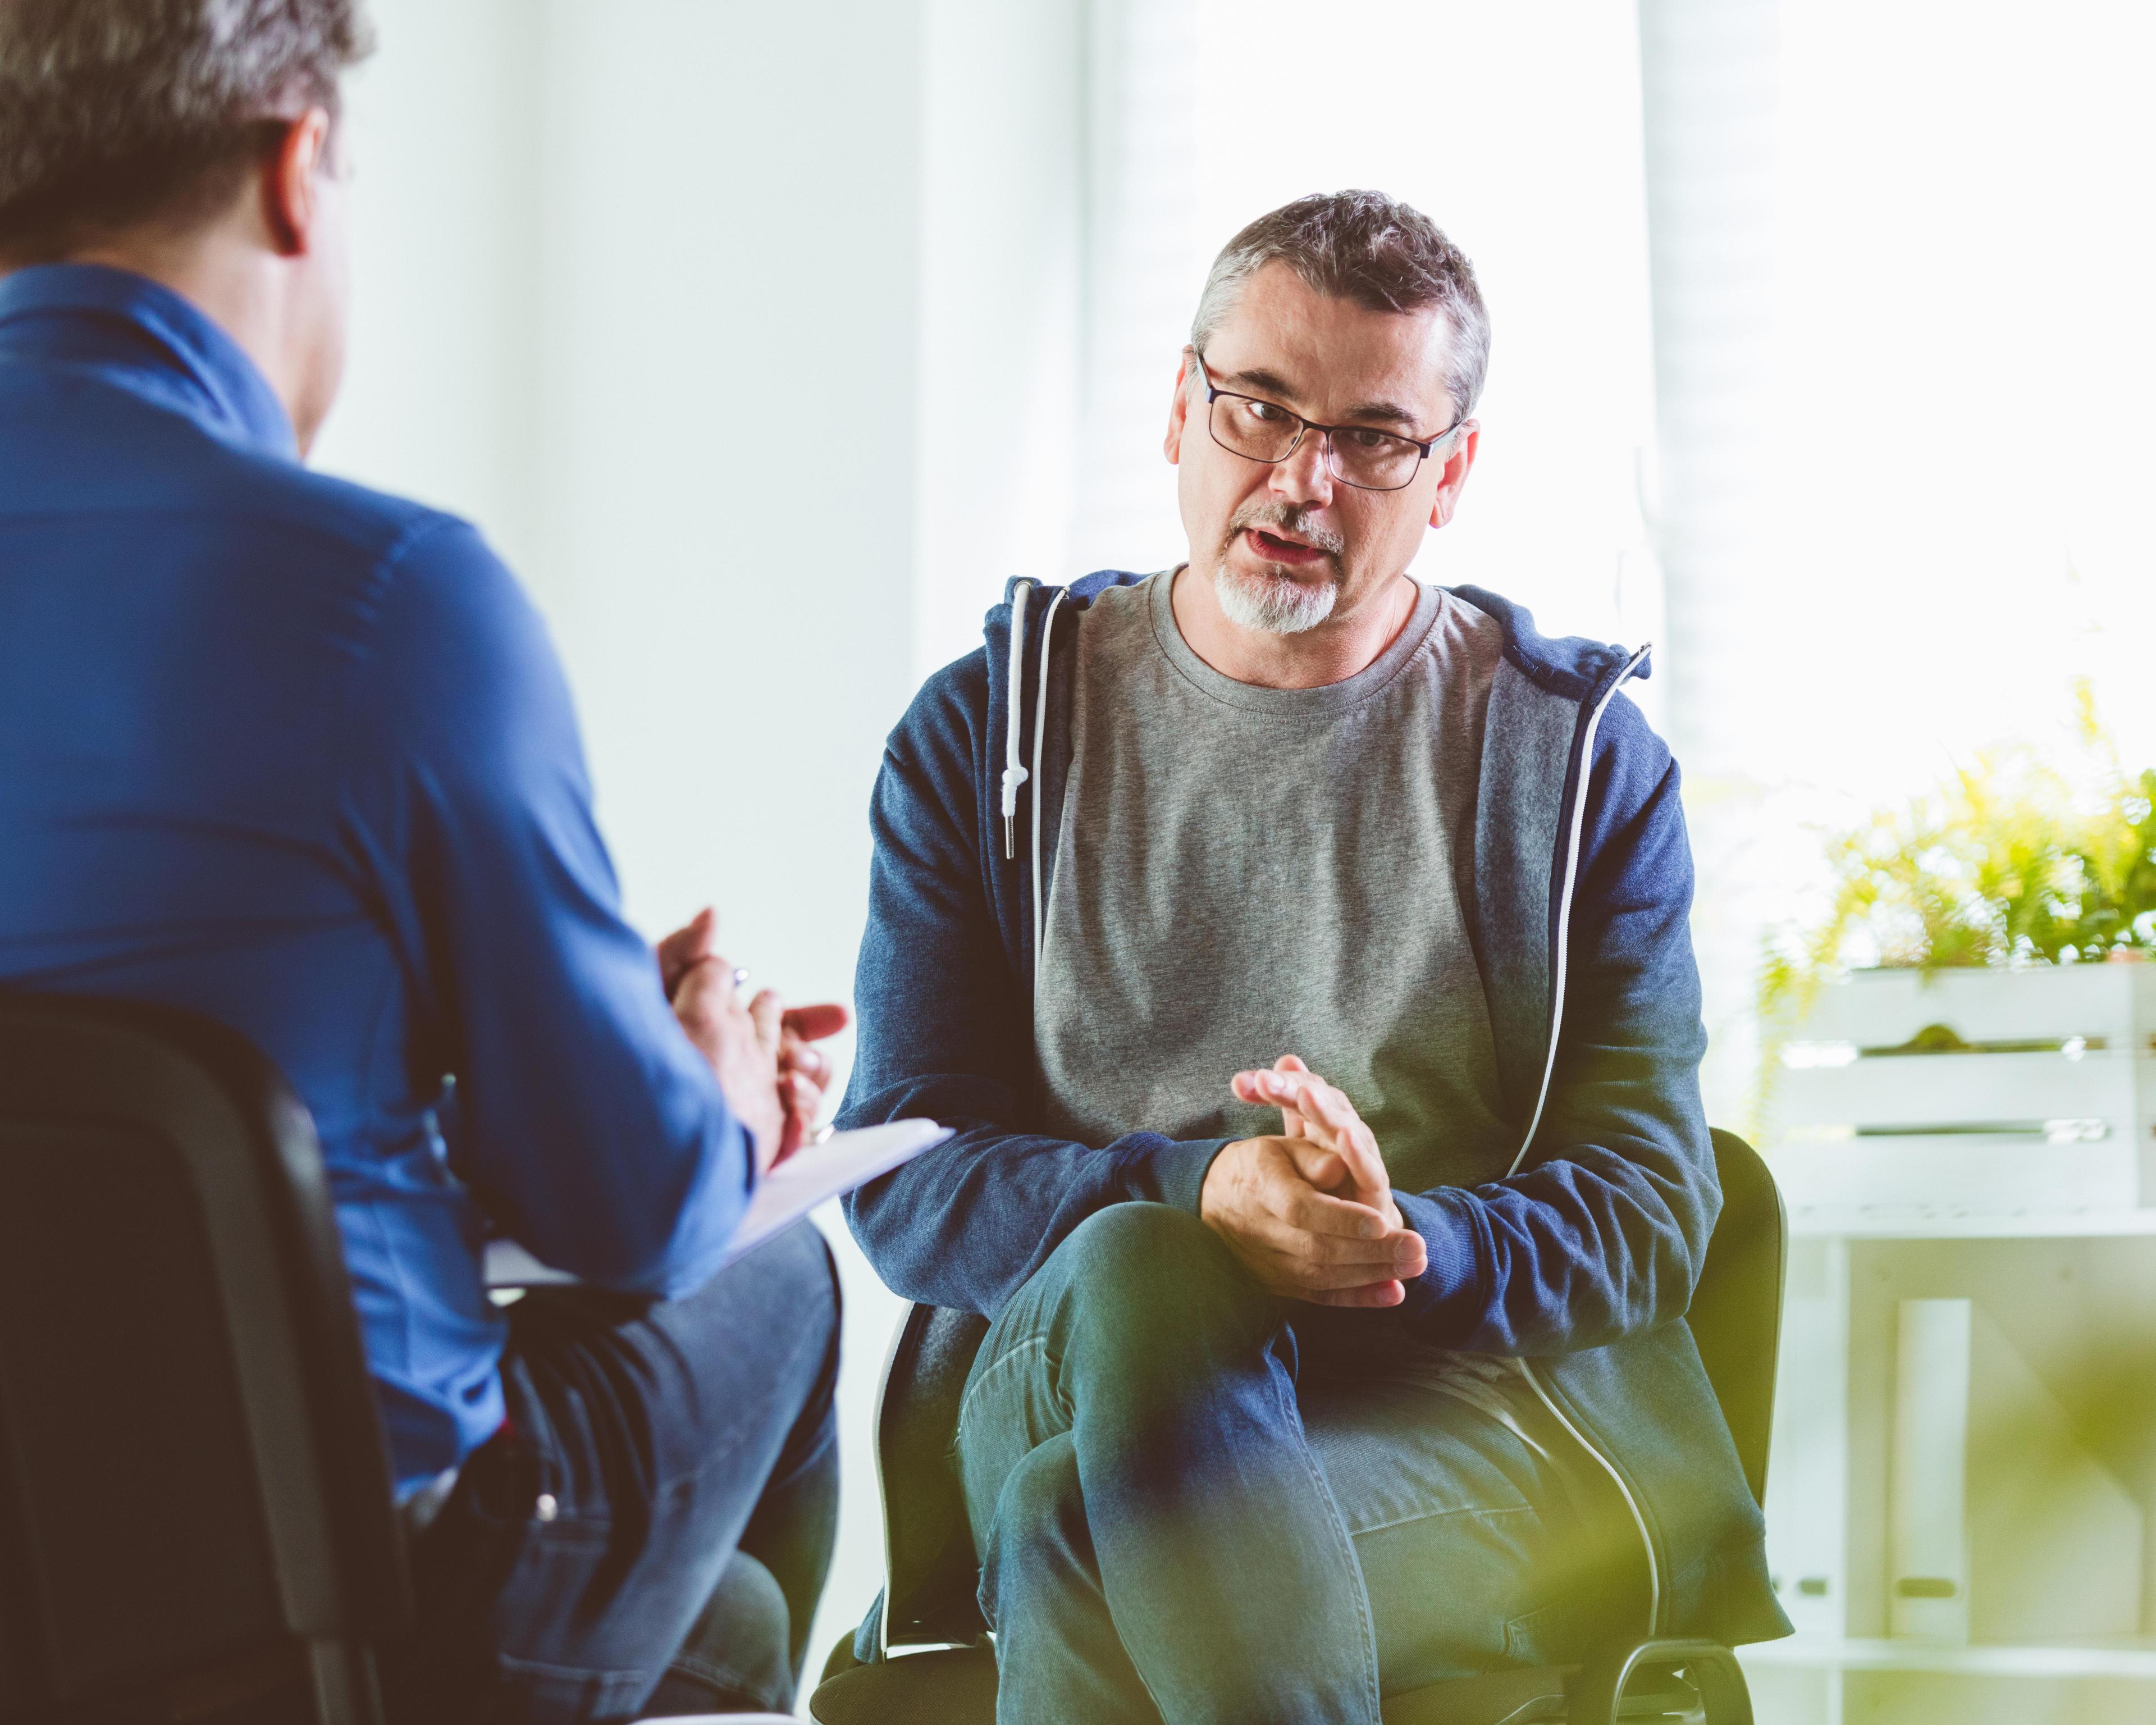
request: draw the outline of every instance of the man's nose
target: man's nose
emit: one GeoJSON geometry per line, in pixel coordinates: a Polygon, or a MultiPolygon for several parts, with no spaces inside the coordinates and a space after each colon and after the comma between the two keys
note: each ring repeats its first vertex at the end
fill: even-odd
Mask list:
{"type": "Polygon", "coordinates": [[[1330,502],[1334,486],[1322,433],[1307,433],[1289,456],[1272,466],[1271,489],[1276,495],[1298,503],[1321,506],[1330,502]]]}

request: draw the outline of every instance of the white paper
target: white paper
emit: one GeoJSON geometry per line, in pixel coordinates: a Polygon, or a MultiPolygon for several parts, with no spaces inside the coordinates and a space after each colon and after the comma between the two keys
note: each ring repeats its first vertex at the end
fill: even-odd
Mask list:
{"type": "MultiPolygon", "coordinates": [[[[876,1127],[836,1133],[822,1143],[808,1144],[763,1176],[718,1267],[722,1268],[803,1217],[819,1204],[892,1170],[951,1136],[951,1130],[927,1120],[902,1120],[876,1127]]],[[[578,1277],[545,1266],[515,1241],[498,1239],[487,1244],[485,1276],[489,1288],[514,1288],[576,1282],[578,1277]]]]}

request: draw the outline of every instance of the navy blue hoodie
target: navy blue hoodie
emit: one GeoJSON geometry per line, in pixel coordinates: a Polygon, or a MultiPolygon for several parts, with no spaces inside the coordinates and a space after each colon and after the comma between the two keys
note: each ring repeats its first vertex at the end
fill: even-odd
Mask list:
{"type": "MultiPolygon", "coordinates": [[[[1619,687],[1645,670],[1645,653],[1537,635],[1525,609],[1466,587],[1453,594],[1502,624],[1507,644],[1488,703],[1466,916],[1491,1016],[1505,1102],[1519,1136],[1510,1165],[1459,1166],[1427,1192],[1397,1194],[1403,1217],[1428,1243],[1428,1270],[1406,1286],[1405,1321],[1434,1343],[1521,1359],[1538,1395],[1581,1436],[1620,1489],[1648,1553],[1650,1632],[1751,1641],[1789,1633],[1766,1576],[1761,1518],[1684,1317],[1721,1200],[1697,1076],[1706,1041],[1688,923],[1693,878],[1674,760],[1619,687]]],[[[1097,1147],[1045,1134],[1032,1024],[1033,970],[1070,760],[1076,638],[1096,594],[1143,577],[1105,571],[1060,590],[1017,582],[987,619],[985,646],[932,676],[890,738],[874,798],[870,908],[856,980],[859,1041],[842,1126],[926,1115],[956,1129],[954,1137],[848,1200],[853,1232],[888,1286],[915,1301],[992,1317],[1082,1219],[1110,1203],[1151,1200],[1193,1210],[1219,1140],[1180,1142],[1141,1131],[1097,1147]]]]}

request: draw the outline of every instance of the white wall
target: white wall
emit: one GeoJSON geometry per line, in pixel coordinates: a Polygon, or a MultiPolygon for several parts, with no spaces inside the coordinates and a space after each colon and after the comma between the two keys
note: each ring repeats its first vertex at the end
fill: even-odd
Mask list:
{"type": "Polygon", "coordinates": [[[1078,494],[1080,321],[1082,287],[1085,0],[927,0],[921,187],[920,332],[919,591],[912,655],[921,675],[981,644],[981,619],[1011,576],[1060,581],[1078,494]]]}
{"type": "Polygon", "coordinates": [[[352,182],[357,278],[351,356],[343,390],[316,451],[316,465],[458,511],[476,521],[522,567],[533,547],[536,311],[534,150],[541,133],[536,90],[542,37],[528,0],[462,0],[450,5],[374,0],[382,50],[351,80],[343,157],[352,182]]]}

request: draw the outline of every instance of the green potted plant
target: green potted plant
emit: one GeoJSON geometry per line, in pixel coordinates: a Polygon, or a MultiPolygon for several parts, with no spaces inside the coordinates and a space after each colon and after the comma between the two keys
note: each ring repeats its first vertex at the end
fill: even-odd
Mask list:
{"type": "Polygon", "coordinates": [[[2115,968],[2156,948],[2156,771],[2125,772],[2085,685],[2077,689],[2076,748],[2062,761],[2025,747],[1990,751],[1932,788],[1828,839],[1829,891],[1820,916],[1770,934],[1758,999],[1763,1047],[1758,1104],[1769,1141],[1784,1146],[1793,1202],[2034,1203],[2076,1208],[2141,1202],[2143,1153],[2156,1118],[2149,1038],[2156,1025],[2156,968],[2115,968]]]}

